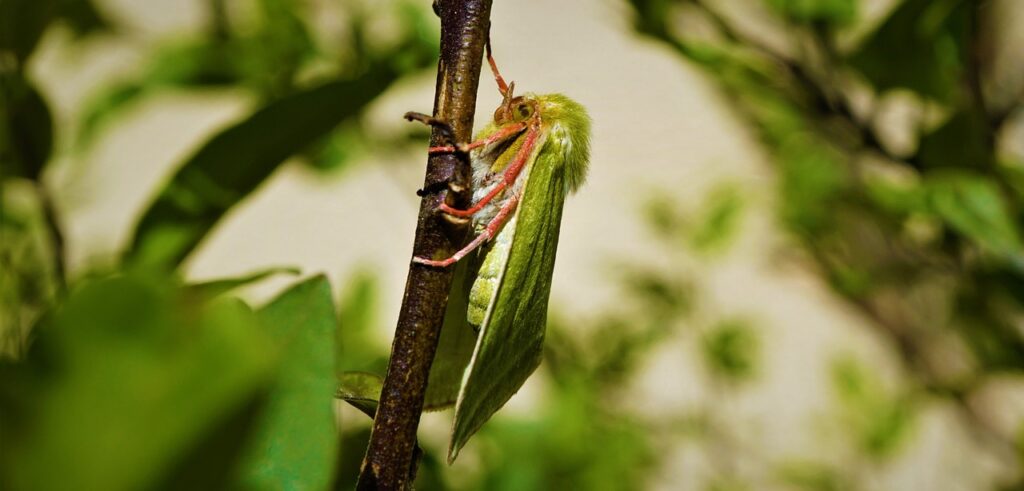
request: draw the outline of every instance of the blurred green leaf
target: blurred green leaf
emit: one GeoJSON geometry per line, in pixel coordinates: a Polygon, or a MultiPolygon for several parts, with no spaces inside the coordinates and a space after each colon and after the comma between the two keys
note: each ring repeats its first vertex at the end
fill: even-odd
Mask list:
{"type": "Polygon", "coordinates": [[[846,25],[852,22],[856,17],[858,4],[858,0],[766,0],[768,5],[787,18],[799,22],[808,23],[821,21],[837,25],[846,25]]]}
{"type": "Polygon", "coordinates": [[[338,373],[349,371],[374,372],[385,372],[387,364],[387,347],[378,342],[375,337],[380,286],[376,275],[367,270],[360,270],[353,274],[341,296],[339,312],[338,351],[338,365],[336,369],[338,373]]]}
{"type": "Polygon", "coordinates": [[[727,380],[738,381],[746,380],[755,374],[757,367],[757,360],[759,348],[759,339],[755,330],[745,321],[733,319],[722,322],[705,334],[702,344],[705,362],[712,373],[727,380]]]}
{"type": "Polygon", "coordinates": [[[782,194],[781,213],[786,224],[799,234],[806,235],[822,232],[832,226],[835,207],[847,185],[848,175],[843,165],[843,155],[810,134],[797,134],[790,138],[777,149],[777,157],[781,167],[781,190],[782,194]]]}
{"type": "Polygon", "coordinates": [[[364,270],[356,273],[351,277],[346,291],[341,299],[339,316],[341,328],[349,332],[365,333],[371,331],[376,322],[376,314],[379,291],[376,276],[368,271],[364,270]]]}
{"type": "Polygon", "coordinates": [[[877,375],[870,372],[868,368],[853,358],[844,357],[836,360],[832,367],[832,380],[841,406],[843,426],[852,431],[858,448],[873,458],[880,459],[892,455],[907,438],[912,429],[915,418],[915,409],[908,398],[890,394],[883,386],[877,375]]]}
{"type": "Polygon", "coordinates": [[[336,397],[340,398],[361,411],[372,419],[375,415],[383,385],[383,378],[373,373],[349,371],[340,373],[338,377],[338,386],[336,397]]]}
{"type": "Polygon", "coordinates": [[[989,130],[988,121],[973,108],[958,111],[937,129],[922,137],[919,144],[918,155],[923,165],[929,168],[942,168],[949,167],[973,169],[989,169],[993,162],[992,146],[988,134],[989,130]]]}
{"type": "Polygon", "coordinates": [[[663,271],[636,267],[622,266],[616,268],[622,286],[626,294],[637,301],[641,305],[644,312],[656,318],[666,318],[677,315],[684,316],[693,311],[695,302],[694,298],[696,294],[694,285],[685,278],[681,278],[663,271]]]}
{"type": "Polygon", "coordinates": [[[882,91],[898,88],[910,89],[923,96],[943,102],[950,102],[955,98],[962,65],[963,52],[966,48],[966,34],[971,0],[904,0],[877,29],[858,48],[849,59],[850,65],[861,72],[877,90],[882,91]]]}
{"type": "Polygon", "coordinates": [[[112,26],[92,0],[56,0],[58,5],[60,17],[68,22],[76,36],[81,37],[96,32],[110,29],[112,26]]]}
{"type": "Polygon", "coordinates": [[[743,197],[737,188],[731,185],[720,185],[710,192],[705,202],[695,227],[689,233],[689,246],[696,252],[704,254],[719,252],[728,247],[736,235],[741,223],[744,204],[743,197]]]}
{"type": "MultiPolygon", "coordinates": [[[[202,302],[179,288],[173,278],[136,273],[83,283],[39,329],[27,359],[21,364],[0,366],[0,411],[5,422],[4,452],[0,452],[0,481],[10,490],[85,489],[124,490],[150,488],[173,477],[173,472],[194,448],[259,398],[270,379],[276,358],[274,349],[265,335],[252,328],[258,319],[239,301],[202,302]]],[[[230,455],[218,455],[223,465],[216,472],[229,473],[230,455]]]]}
{"type": "Polygon", "coordinates": [[[707,491],[747,491],[753,489],[746,481],[737,476],[724,474],[717,474],[717,475],[710,477],[704,488],[707,491]]]}
{"type": "Polygon", "coordinates": [[[1022,246],[1019,232],[1012,217],[1008,204],[999,187],[992,179],[981,175],[958,171],[934,172],[925,176],[929,207],[953,229],[963,234],[986,250],[1006,258],[1016,257],[1020,255],[1022,246]]]}
{"type": "Polygon", "coordinates": [[[31,329],[38,319],[52,304],[56,297],[59,285],[55,267],[49,233],[39,201],[36,183],[20,179],[0,180],[0,359],[20,359],[28,346],[31,329]]]}
{"type": "Polygon", "coordinates": [[[926,192],[916,174],[911,178],[901,179],[890,176],[870,174],[864,177],[865,193],[870,200],[882,210],[899,216],[903,216],[910,213],[919,213],[927,211],[926,192]]]}
{"type": "Polygon", "coordinates": [[[282,354],[276,381],[269,393],[266,408],[257,418],[255,431],[240,468],[240,481],[246,489],[325,489],[332,481],[338,441],[334,418],[336,317],[330,285],[325,276],[317,276],[295,285],[257,312],[257,316],[282,354]]]}
{"type": "Polygon", "coordinates": [[[253,36],[241,36],[235,39],[232,54],[240,78],[253,85],[257,92],[263,95],[280,96],[289,92],[293,86],[296,75],[306,62],[313,58],[316,53],[316,48],[310,31],[302,14],[308,6],[304,2],[293,0],[257,0],[261,23],[258,30],[253,36]]]}
{"type": "MultiPolygon", "coordinates": [[[[367,20],[354,5],[346,5],[351,54],[340,62],[318,48],[307,19],[310,9],[306,2],[295,0],[256,0],[254,14],[249,22],[231,22],[227,14],[231,9],[213,7],[211,27],[203,37],[168,42],[153,49],[139,74],[112,86],[103,88],[91,97],[82,113],[75,145],[85,149],[96,137],[102,128],[134,103],[169,87],[186,87],[232,86],[246,89],[264,104],[295,92],[297,84],[308,77],[309,73],[332,73],[340,79],[363,73],[375,66],[388,66],[398,73],[405,73],[425,67],[432,61],[437,49],[436,26],[423,12],[423,8],[408,2],[400,2],[387,9],[374,10],[374,16],[390,16],[399,19],[402,36],[400,43],[377,51],[370,49],[360,37],[367,20]]],[[[361,131],[339,131],[339,140],[324,152],[310,152],[311,163],[321,168],[334,168],[359,149],[339,147],[358,138],[356,143],[365,145],[361,131]]],[[[343,130],[359,127],[355,125],[343,126],[343,130]]]]}
{"type": "Polygon", "coordinates": [[[327,133],[346,118],[355,117],[363,107],[385,90],[399,75],[386,66],[377,66],[359,78],[332,82],[299,92],[269,104],[245,120],[219,133],[206,143],[177,173],[140,220],[134,236],[132,255],[145,263],[176,264],[188,255],[225,212],[254,190],[284,161],[327,133]]]}
{"type": "Polygon", "coordinates": [[[46,28],[58,13],[58,0],[3,0],[0,4],[0,56],[9,53],[22,65],[34,49],[46,28]]]}
{"type": "Polygon", "coordinates": [[[282,274],[295,276],[301,273],[300,269],[293,267],[271,267],[240,277],[214,280],[188,285],[188,288],[202,296],[212,297],[226,293],[237,288],[261,281],[272,276],[282,274]]]}
{"type": "Polygon", "coordinates": [[[37,180],[51,155],[53,143],[53,123],[51,114],[45,100],[33,85],[19,74],[4,72],[0,68],[0,109],[3,113],[0,125],[0,179],[16,176],[37,180]]]}
{"type": "Polygon", "coordinates": [[[808,491],[843,491],[851,489],[852,485],[846,481],[838,470],[825,464],[809,461],[787,462],[780,466],[777,472],[780,481],[796,489],[808,491]]]}
{"type": "Polygon", "coordinates": [[[172,43],[153,50],[142,74],[134,79],[126,80],[102,89],[90,97],[84,105],[75,144],[84,148],[93,141],[102,128],[134,103],[161,89],[178,86],[212,86],[238,83],[239,79],[234,69],[231,54],[226,46],[206,40],[191,40],[172,43]]]}
{"type": "Polygon", "coordinates": [[[653,476],[656,458],[648,433],[642,425],[627,414],[607,411],[585,374],[574,374],[574,381],[556,394],[550,394],[543,399],[546,403],[529,419],[500,417],[482,428],[476,437],[481,454],[480,461],[485,470],[478,481],[465,488],[502,491],[544,489],[620,490],[643,489],[653,476]]]}

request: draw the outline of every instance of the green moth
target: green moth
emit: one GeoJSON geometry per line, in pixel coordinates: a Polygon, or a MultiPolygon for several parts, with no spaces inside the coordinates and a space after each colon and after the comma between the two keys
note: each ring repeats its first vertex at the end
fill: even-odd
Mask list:
{"type": "MultiPolygon", "coordinates": [[[[590,119],[582,105],[560,94],[513,96],[514,84],[505,84],[488,50],[488,58],[503,99],[491,122],[477,134],[473,143],[431,148],[431,152],[470,151],[473,179],[473,206],[462,211],[443,204],[440,211],[453,220],[470,220],[475,237],[467,246],[447,259],[414,258],[412,262],[437,267],[456,267],[455,278],[439,346],[428,384],[425,406],[430,410],[455,404],[455,414],[448,455],[451,463],[468,439],[519,390],[541,361],[550,289],[564,200],[585,182],[589,157],[590,119]]],[[[412,114],[407,117],[431,124],[444,124],[426,116],[412,114]]]]}

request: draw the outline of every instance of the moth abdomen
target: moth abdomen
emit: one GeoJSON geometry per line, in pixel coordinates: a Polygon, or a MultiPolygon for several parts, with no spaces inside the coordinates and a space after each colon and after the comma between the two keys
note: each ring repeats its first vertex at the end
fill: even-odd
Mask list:
{"type": "Polygon", "coordinates": [[[494,297],[498,292],[506,257],[512,247],[512,236],[514,235],[516,218],[512,217],[505,225],[502,230],[495,238],[477,272],[477,276],[470,290],[467,319],[472,326],[482,326],[486,319],[486,314],[494,297]]]}

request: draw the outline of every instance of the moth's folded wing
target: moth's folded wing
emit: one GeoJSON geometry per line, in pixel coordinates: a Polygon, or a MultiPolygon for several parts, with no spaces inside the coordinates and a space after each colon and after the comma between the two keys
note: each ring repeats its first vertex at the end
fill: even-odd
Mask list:
{"type": "Polygon", "coordinates": [[[503,275],[480,332],[481,338],[467,371],[465,382],[458,400],[449,451],[449,462],[453,461],[459,450],[480,427],[517,392],[541,361],[548,303],[565,193],[565,181],[561,166],[546,161],[543,153],[531,167],[522,200],[516,212],[514,238],[503,275]]]}

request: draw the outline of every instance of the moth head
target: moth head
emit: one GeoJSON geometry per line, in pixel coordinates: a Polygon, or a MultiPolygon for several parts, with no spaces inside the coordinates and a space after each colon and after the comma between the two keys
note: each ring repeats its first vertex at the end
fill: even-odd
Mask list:
{"type": "Polygon", "coordinates": [[[504,99],[502,103],[496,110],[494,114],[494,122],[500,125],[524,121],[533,117],[536,112],[536,101],[532,98],[520,96],[513,96],[514,83],[510,83],[508,89],[504,94],[504,99]]]}

